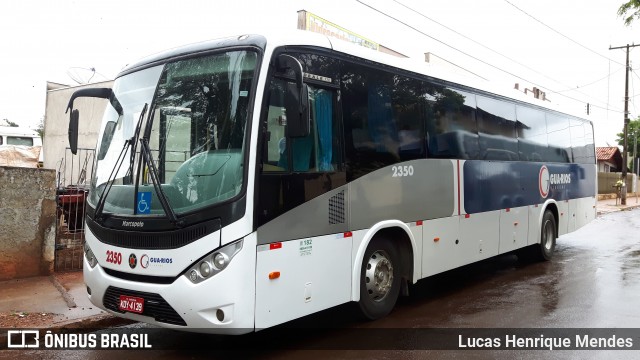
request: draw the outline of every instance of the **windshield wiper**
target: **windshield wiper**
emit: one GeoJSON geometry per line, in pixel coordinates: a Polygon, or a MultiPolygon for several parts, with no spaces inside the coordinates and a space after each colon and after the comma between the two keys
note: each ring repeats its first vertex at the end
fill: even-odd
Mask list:
{"type": "MultiPolygon", "coordinates": [[[[158,174],[149,145],[149,140],[151,135],[152,119],[153,113],[155,110],[155,105],[149,115],[145,127],[143,136],[139,139],[141,147],[141,154],[147,167],[148,167],[150,176],[155,190],[161,205],[170,222],[177,227],[181,227],[184,223],[178,220],[176,215],[169,203],[165,193],[162,189],[158,174]]],[[[137,186],[140,180],[140,166],[138,172],[138,178],[136,184],[136,193],[137,191],[137,186]]]]}
{"type": "Polygon", "coordinates": [[[94,218],[98,223],[102,223],[102,214],[108,194],[113,184],[114,177],[116,176],[115,174],[119,173],[120,169],[125,158],[127,149],[132,145],[133,139],[126,140],[120,153],[116,161],[116,165],[115,165],[105,183],[105,186],[100,196],[94,212],[94,218]]]}
{"type": "MultiPolygon", "coordinates": [[[[131,147],[130,162],[130,166],[128,172],[131,176],[136,148],[136,138],[138,137],[140,130],[142,121],[144,117],[149,104],[145,103],[139,118],[134,134],[131,138],[126,140],[120,153],[116,161],[116,164],[106,181],[105,186],[98,200],[94,214],[94,217],[97,222],[102,223],[102,214],[108,194],[113,184],[114,178],[119,171],[126,156],[126,150],[131,147]]],[[[121,110],[118,114],[122,115],[121,110]]]]}

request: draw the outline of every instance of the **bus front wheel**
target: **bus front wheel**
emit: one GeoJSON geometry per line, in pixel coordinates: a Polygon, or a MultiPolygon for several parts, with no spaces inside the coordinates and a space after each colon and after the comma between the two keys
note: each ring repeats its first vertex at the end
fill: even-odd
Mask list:
{"type": "Polygon", "coordinates": [[[398,250],[390,240],[380,237],[372,239],[365,252],[361,269],[360,294],[359,308],[362,314],[366,319],[373,320],[381,318],[390,313],[395,305],[400,291],[400,277],[401,271],[398,250]]]}

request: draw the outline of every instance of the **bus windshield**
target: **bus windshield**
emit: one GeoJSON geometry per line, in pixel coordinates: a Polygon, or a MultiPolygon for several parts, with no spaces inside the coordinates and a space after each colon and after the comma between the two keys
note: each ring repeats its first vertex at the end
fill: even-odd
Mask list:
{"type": "Polygon", "coordinates": [[[101,207],[103,214],[134,215],[166,215],[160,202],[165,198],[174,213],[179,215],[231,199],[240,193],[244,182],[244,156],[246,149],[246,129],[248,112],[257,60],[257,53],[249,51],[231,51],[180,60],[148,68],[122,76],[115,81],[110,105],[105,112],[97,147],[97,164],[91,187],[89,203],[95,208],[98,203],[105,202],[101,207]],[[142,141],[149,151],[143,151],[142,141]],[[151,181],[156,178],[156,187],[151,181]]]}

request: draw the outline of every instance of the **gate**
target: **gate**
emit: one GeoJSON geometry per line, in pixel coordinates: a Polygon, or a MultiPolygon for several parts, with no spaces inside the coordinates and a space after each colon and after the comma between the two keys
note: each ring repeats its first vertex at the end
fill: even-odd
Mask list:
{"type": "Polygon", "coordinates": [[[95,157],[95,149],[79,148],[76,155],[72,155],[68,147],[64,156],[58,164],[56,201],[57,205],[57,225],[55,249],[55,271],[65,271],[82,269],[84,240],[84,222],[89,183],[92,174],[95,157]]]}

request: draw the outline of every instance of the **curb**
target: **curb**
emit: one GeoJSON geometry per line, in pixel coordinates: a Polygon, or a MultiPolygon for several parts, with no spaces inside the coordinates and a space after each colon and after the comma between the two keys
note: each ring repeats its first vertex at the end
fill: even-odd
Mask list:
{"type": "Polygon", "coordinates": [[[624,208],[617,208],[605,211],[601,210],[598,210],[597,212],[597,216],[599,216],[610,213],[622,211],[627,211],[635,209],[640,208],[640,204],[635,204],[637,205],[626,205],[626,207],[624,208]]]}
{"type": "Polygon", "coordinates": [[[67,291],[60,283],[55,275],[55,274],[49,276],[49,278],[52,283],[54,286],[59,292],[69,308],[76,308],[77,306],[73,298],[67,291]]]}

